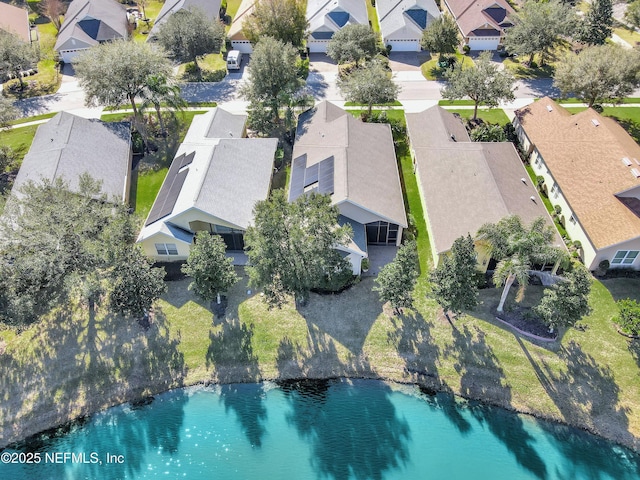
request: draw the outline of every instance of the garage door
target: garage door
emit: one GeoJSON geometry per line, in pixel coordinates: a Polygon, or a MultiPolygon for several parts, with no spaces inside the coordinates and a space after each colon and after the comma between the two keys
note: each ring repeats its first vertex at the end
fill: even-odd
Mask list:
{"type": "Polygon", "coordinates": [[[420,43],[419,45],[419,40],[386,40],[385,45],[392,45],[392,52],[406,51],[410,51],[412,52],[421,50],[420,43]]]}
{"type": "Polygon", "coordinates": [[[307,42],[307,46],[310,52],[313,53],[326,53],[328,42],[329,41],[315,40],[308,40],[307,42]]]}
{"type": "Polygon", "coordinates": [[[232,49],[237,50],[243,53],[247,54],[251,54],[252,52],[252,47],[251,43],[247,40],[241,41],[233,40],[231,41],[232,49]]]}
{"type": "Polygon", "coordinates": [[[61,60],[65,63],[70,63],[74,61],[80,53],[85,51],[87,49],[77,49],[73,50],[63,50],[59,52],[61,60]]]}
{"type": "Polygon", "coordinates": [[[499,43],[499,37],[491,37],[475,38],[471,37],[469,40],[469,46],[471,50],[497,50],[499,43]]]}

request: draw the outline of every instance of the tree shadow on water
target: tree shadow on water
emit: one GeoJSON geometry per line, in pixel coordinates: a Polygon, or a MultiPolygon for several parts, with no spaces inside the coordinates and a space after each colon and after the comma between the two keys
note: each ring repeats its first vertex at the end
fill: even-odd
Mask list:
{"type": "Polygon", "coordinates": [[[221,400],[224,404],[226,411],[232,410],[236,415],[237,420],[251,445],[257,447],[261,447],[263,438],[266,433],[265,424],[267,417],[267,412],[264,402],[264,393],[261,385],[257,391],[255,385],[245,385],[231,382],[260,382],[261,376],[257,357],[254,353],[252,345],[253,325],[248,326],[236,319],[230,318],[223,323],[221,332],[216,333],[210,332],[210,344],[206,357],[207,367],[215,366],[215,378],[218,382],[223,384],[221,388],[221,400]]]}
{"type": "MultiPolygon", "coordinates": [[[[506,381],[503,369],[487,340],[484,331],[476,326],[472,331],[466,324],[460,329],[452,329],[453,343],[445,347],[445,355],[455,357],[454,367],[460,376],[460,390],[463,396],[474,399],[493,399],[500,404],[509,405],[511,401],[511,389],[506,381]]],[[[471,403],[471,414],[480,423],[487,426],[491,432],[509,451],[520,465],[532,473],[538,478],[544,479],[549,476],[545,463],[536,450],[534,437],[525,430],[522,418],[498,408],[479,403],[471,403]]]]}
{"type": "Polygon", "coordinates": [[[382,479],[389,472],[402,468],[409,460],[408,444],[411,439],[409,424],[404,418],[399,417],[389,397],[392,391],[387,385],[378,382],[372,383],[340,381],[315,381],[306,380],[282,383],[291,410],[287,414],[286,420],[296,428],[301,439],[310,444],[312,455],[310,462],[318,478],[347,479],[382,479]]]}

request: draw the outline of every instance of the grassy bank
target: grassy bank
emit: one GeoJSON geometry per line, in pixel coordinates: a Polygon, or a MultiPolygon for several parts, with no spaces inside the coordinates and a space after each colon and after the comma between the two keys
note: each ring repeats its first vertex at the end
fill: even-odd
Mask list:
{"type": "MultiPolygon", "coordinates": [[[[501,292],[495,289],[482,290],[480,307],[470,315],[454,320],[454,329],[440,314],[433,303],[420,295],[416,310],[397,318],[381,307],[368,278],[337,297],[312,295],[309,305],[298,312],[291,302],[281,309],[269,309],[255,290],[248,295],[245,276],[231,291],[226,319],[214,319],[210,310],[187,289],[188,280],[169,283],[169,291],[158,304],[152,328],[145,332],[135,322],[102,314],[92,318],[83,307],[61,313],[17,335],[11,331],[2,331],[4,353],[0,357],[2,404],[0,416],[2,440],[7,441],[109,405],[179,385],[206,382],[256,381],[276,378],[353,376],[390,379],[403,382],[417,382],[488,402],[581,426],[640,450],[640,398],[638,346],[618,334],[610,320],[615,310],[614,299],[629,296],[640,298],[640,280],[621,279],[595,283],[591,299],[593,312],[585,321],[587,329],[567,331],[560,344],[539,346],[494,323],[491,311],[501,292]]],[[[529,287],[524,302],[534,302],[540,295],[539,287],[529,287]]]]}

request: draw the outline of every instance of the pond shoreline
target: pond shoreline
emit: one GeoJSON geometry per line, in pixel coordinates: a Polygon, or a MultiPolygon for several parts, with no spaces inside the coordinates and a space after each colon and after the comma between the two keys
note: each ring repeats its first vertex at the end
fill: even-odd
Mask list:
{"type": "Polygon", "coordinates": [[[446,393],[467,401],[477,401],[489,406],[498,407],[515,414],[527,415],[537,419],[575,428],[596,436],[640,454],[640,439],[633,437],[627,441],[616,431],[610,433],[600,432],[588,425],[571,423],[556,417],[542,414],[526,408],[517,408],[512,405],[490,399],[463,395],[446,385],[442,385],[438,377],[430,374],[416,371],[410,372],[406,370],[402,372],[392,372],[396,375],[336,375],[314,376],[281,376],[273,378],[248,379],[244,378],[231,379],[226,377],[224,382],[202,380],[186,383],[182,383],[179,379],[175,379],[176,385],[166,389],[166,382],[162,385],[157,385],[158,389],[151,389],[153,393],[141,395],[135,395],[131,391],[125,400],[110,404],[104,404],[97,408],[76,415],[70,414],[53,424],[48,424],[43,428],[42,419],[35,419],[30,422],[23,421],[24,425],[15,425],[10,435],[2,435],[3,439],[0,443],[0,452],[7,448],[13,448],[25,444],[43,434],[67,429],[74,424],[104,410],[124,404],[136,404],[148,401],[150,397],[178,389],[199,386],[251,383],[298,381],[304,380],[311,381],[318,381],[342,379],[363,380],[374,380],[405,385],[414,385],[422,389],[425,394],[432,396],[438,393],[446,393]],[[38,430],[34,432],[35,424],[39,425],[38,430]],[[411,378],[407,379],[408,374],[411,378]]]}

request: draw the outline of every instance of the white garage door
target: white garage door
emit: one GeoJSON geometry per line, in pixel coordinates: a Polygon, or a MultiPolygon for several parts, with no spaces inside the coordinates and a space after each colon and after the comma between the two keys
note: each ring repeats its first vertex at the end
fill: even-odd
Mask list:
{"type": "Polygon", "coordinates": [[[386,40],[385,45],[392,45],[392,52],[420,51],[421,49],[419,42],[419,40],[386,40]]]}
{"type": "Polygon", "coordinates": [[[59,52],[61,60],[65,63],[71,63],[76,59],[78,55],[86,50],[87,49],[76,49],[72,50],[63,50],[59,52]]]}
{"type": "Polygon", "coordinates": [[[233,50],[237,50],[243,53],[247,54],[251,54],[253,50],[252,51],[252,46],[250,42],[246,40],[242,41],[232,40],[231,42],[232,48],[233,50]]]}
{"type": "Polygon", "coordinates": [[[472,36],[469,40],[469,46],[471,50],[497,50],[499,43],[499,37],[478,37],[474,38],[472,36]]]}
{"type": "Polygon", "coordinates": [[[328,40],[308,40],[307,42],[307,46],[310,52],[313,53],[326,53],[328,42],[328,40]]]}

